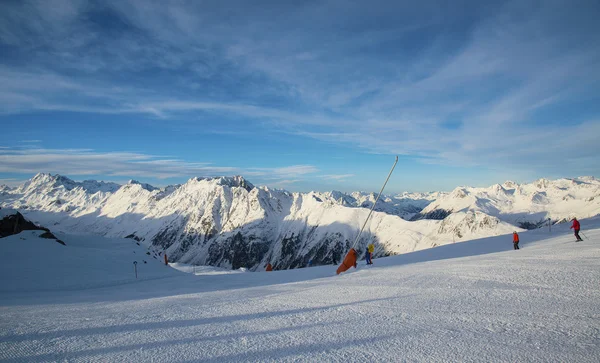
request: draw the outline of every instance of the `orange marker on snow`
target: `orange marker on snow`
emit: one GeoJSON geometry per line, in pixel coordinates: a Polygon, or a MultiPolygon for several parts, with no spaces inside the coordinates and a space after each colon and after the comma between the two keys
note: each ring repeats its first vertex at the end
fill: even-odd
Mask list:
{"type": "Polygon", "coordinates": [[[357,254],[353,247],[351,248],[344,259],[342,263],[338,268],[336,272],[339,276],[340,273],[345,271],[352,267],[356,268],[357,262],[356,264],[357,258],[356,259],[357,254]]]}

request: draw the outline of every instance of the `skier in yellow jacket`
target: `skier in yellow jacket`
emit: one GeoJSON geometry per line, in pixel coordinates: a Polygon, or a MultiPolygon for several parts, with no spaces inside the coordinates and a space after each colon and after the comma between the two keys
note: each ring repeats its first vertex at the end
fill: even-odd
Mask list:
{"type": "Polygon", "coordinates": [[[366,253],[366,264],[368,265],[373,264],[372,261],[372,255],[374,251],[374,244],[372,243],[368,245],[368,249],[366,253]]]}

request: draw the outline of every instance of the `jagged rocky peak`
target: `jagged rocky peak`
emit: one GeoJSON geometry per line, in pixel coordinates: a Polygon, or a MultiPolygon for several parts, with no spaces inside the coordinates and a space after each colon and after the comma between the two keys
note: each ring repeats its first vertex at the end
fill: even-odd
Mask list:
{"type": "Polygon", "coordinates": [[[143,189],[151,192],[155,190],[160,189],[146,183],[140,183],[139,181],[135,180],[129,180],[127,184],[124,186],[128,187],[135,186],[139,186],[143,189]]]}
{"type": "Polygon", "coordinates": [[[537,179],[534,183],[535,186],[540,189],[543,189],[548,187],[550,183],[550,181],[544,178],[537,179]]]}
{"type": "Polygon", "coordinates": [[[77,183],[71,179],[67,177],[57,174],[53,175],[49,173],[38,173],[31,179],[30,183],[30,187],[40,186],[44,185],[48,185],[56,187],[62,186],[69,190],[73,189],[73,188],[77,187],[77,183]]]}
{"type": "Polygon", "coordinates": [[[232,187],[238,187],[246,189],[249,192],[256,187],[240,175],[230,177],[225,176],[213,177],[206,177],[208,178],[200,177],[195,177],[190,179],[187,183],[201,182],[205,181],[206,182],[212,182],[218,185],[232,187]]]}
{"type": "Polygon", "coordinates": [[[22,186],[30,190],[41,188],[57,188],[62,187],[69,191],[79,187],[88,192],[93,194],[99,191],[104,192],[114,192],[120,188],[120,185],[115,183],[92,180],[86,180],[82,182],[77,182],[67,177],[58,174],[42,173],[38,173],[28,182],[22,186]]]}
{"type": "Polygon", "coordinates": [[[502,185],[505,189],[512,189],[516,188],[518,184],[515,182],[510,180],[506,180],[502,185]]]}
{"type": "Polygon", "coordinates": [[[336,201],[342,205],[347,206],[351,206],[355,204],[357,199],[352,196],[342,192],[334,190],[330,192],[331,199],[332,198],[336,201]]]}
{"type": "Polygon", "coordinates": [[[250,191],[255,188],[254,185],[247,181],[246,179],[239,175],[237,175],[230,178],[224,177],[222,177],[224,182],[227,182],[229,186],[234,186],[241,187],[247,190],[248,191],[250,191]]]}
{"type": "Polygon", "coordinates": [[[450,196],[453,198],[464,198],[468,195],[468,191],[463,187],[456,187],[452,192],[450,196]]]}
{"type": "Polygon", "coordinates": [[[84,180],[83,182],[79,183],[82,188],[87,191],[94,192],[99,191],[104,192],[108,192],[112,193],[118,190],[122,186],[116,183],[92,180],[84,180]]]}
{"type": "Polygon", "coordinates": [[[491,191],[497,193],[505,193],[506,191],[506,190],[502,185],[498,184],[494,184],[488,189],[491,191]]]}
{"type": "Polygon", "coordinates": [[[343,198],[347,195],[344,193],[339,191],[333,190],[330,193],[329,191],[330,196],[335,199],[338,199],[343,198]]]}

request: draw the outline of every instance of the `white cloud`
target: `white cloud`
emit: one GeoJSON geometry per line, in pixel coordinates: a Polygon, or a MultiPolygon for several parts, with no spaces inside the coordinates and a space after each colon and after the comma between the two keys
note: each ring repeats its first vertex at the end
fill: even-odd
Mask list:
{"type": "Polygon", "coordinates": [[[326,179],[331,180],[335,180],[340,182],[344,180],[345,179],[351,178],[355,176],[355,174],[331,174],[327,175],[323,175],[323,178],[326,179]]]}
{"type": "Polygon", "coordinates": [[[91,175],[105,175],[109,177],[141,177],[162,179],[175,178],[188,178],[194,176],[250,175],[263,179],[275,180],[295,177],[317,172],[318,168],[308,165],[297,165],[275,168],[244,168],[214,165],[210,163],[191,162],[140,153],[122,152],[99,152],[87,149],[12,149],[0,149],[0,173],[34,174],[40,172],[47,172],[78,176],[91,175]]]}
{"type": "MultiPolygon", "coordinates": [[[[53,2],[37,1],[3,7],[0,17],[0,39],[6,44],[48,49],[48,57],[34,59],[25,67],[0,65],[0,113],[9,114],[35,110],[55,110],[112,114],[138,114],[142,117],[172,119],[196,113],[242,116],[247,123],[267,123],[288,133],[378,153],[410,155],[429,163],[483,167],[497,162],[507,166],[548,165],[564,155],[576,155],[597,167],[593,158],[598,148],[586,138],[589,131],[598,129],[598,117],[574,115],[563,123],[548,123],[535,113],[585,97],[593,99],[599,80],[600,54],[594,12],[553,1],[541,7],[525,1],[504,2],[500,5],[473,4],[467,11],[441,2],[368,4],[327,1],[308,7],[291,4],[268,8],[241,3],[223,8],[193,2],[111,1],[94,5],[84,2],[53,2]],[[103,7],[116,12],[124,28],[135,27],[135,31],[124,31],[118,38],[99,33],[84,21],[87,10],[103,7]],[[186,74],[168,73],[164,86],[145,87],[147,80],[121,79],[104,75],[134,73],[157,69],[166,72],[179,70],[186,74]],[[576,133],[584,142],[562,142],[563,135],[576,133]],[[456,36],[444,31],[427,33],[436,28],[456,27],[460,34],[456,36]],[[329,17],[343,5],[344,17],[329,17]],[[375,18],[382,24],[368,23],[375,18]]],[[[273,174],[288,179],[317,171],[298,167],[273,174]]],[[[177,170],[204,171],[207,165],[176,165],[177,170]]],[[[258,169],[250,169],[247,173],[264,173],[258,169]]]]}
{"type": "Polygon", "coordinates": [[[293,166],[283,167],[274,169],[273,172],[278,175],[302,175],[314,173],[318,172],[318,169],[316,167],[309,165],[295,165],[293,166]]]}

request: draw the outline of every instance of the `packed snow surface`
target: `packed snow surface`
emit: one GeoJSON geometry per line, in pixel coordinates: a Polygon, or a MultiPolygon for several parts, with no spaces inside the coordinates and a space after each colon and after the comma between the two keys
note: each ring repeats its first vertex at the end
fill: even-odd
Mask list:
{"type": "MultiPolygon", "coordinates": [[[[0,270],[0,360],[6,362],[29,361],[131,362],[152,361],[168,362],[311,361],[315,362],[466,361],[497,362],[596,362],[600,361],[600,218],[581,220],[585,240],[576,244],[567,224],[521,233],[521,250],[513,251],[510,234],[443,246],[392,257],[374,259],[374,265],[367,268],[362,260],[357,268],[336,277],[334,265],[283,271],[196,275],[175,270],[149,255],[133,240],[61,235],[67,246],[37,237],[39,232],[30,230],[0,240],[4,255],[0,270]],[[134,277],[133,260],[138,262],[138,279],[134,277]]],[[[190,266],[178,265],[185,271],[190,266]]]]}

